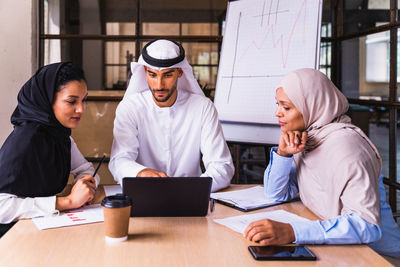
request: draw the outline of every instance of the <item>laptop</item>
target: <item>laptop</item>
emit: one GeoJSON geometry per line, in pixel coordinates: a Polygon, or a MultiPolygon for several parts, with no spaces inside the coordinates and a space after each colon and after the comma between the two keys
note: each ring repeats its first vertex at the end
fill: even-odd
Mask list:
{"type": "Polygon", "coordinates": [[[123,194],[129,196],[132,200],[131,217],[170,217],[193,216],[207,216],[212,181],[212,177],[183,177],[151,178],[125,177],[123,180],[123,194]]]}

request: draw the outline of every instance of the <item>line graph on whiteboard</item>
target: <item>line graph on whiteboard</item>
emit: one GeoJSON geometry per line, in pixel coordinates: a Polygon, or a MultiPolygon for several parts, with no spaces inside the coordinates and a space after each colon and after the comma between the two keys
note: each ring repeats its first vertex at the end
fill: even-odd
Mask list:
{"type": "Polygon", "coordinates": [[[316,68],[318,60],[321,0],[242,0],[240,1],[230,2],[228,9],[216,90],[215,103],[222,120],[262,123],[274,123],[273,111],[275,107],[274,100],[274,93],[280,79],[289,72],[296,69],[305,67],[316,68]]]}

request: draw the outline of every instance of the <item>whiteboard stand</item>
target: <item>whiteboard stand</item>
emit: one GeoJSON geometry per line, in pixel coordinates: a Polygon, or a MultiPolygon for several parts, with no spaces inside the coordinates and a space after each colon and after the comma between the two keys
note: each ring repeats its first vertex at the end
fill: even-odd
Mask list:
{"type": "Polygon", "coordinates": [[[278,144],[281,131],[279,125],[250,123],[231,122],[227,121],[221,121],[221,124],[224,134],[226,140],[238,143],[261,144],[270,145],[274,145],[278,144]]]}
{"type": "MultiPolygon", "coordinates": [[[[318,68],[319,64],[320,36],[322,9],[322,0],[240,0],[228,2],[226,22],[223,32],[223,38],[215,94],[214,103],[218,112],[224,134],[227,141],[236,144],[245,143],[252,144],[273,145],[278,143],[281,132],[274,114],[276,108],[275,91],[280,80],[288,73],[300,68],[318,68]]],[[[239,180],[237,174],[234,180],[239,180]]]]}
{"type": "Polygon", "coordinates": [[[280,130],[274,115],[276,108],[275,91],[279,82],[287,73],[300,68],[318,68],[319,62],[320,35],[322,4],[322,0],[241,0],[228,2],[226,21],[224,31],[214,100],[222,125],[226,140],[234,142],[265,144],[277,144],[280,134],[280,130]]]}
{"type": "MultiPolygon", "coordinates": [[[[264,169],[266,168],[269,162],[270,158],[269,154],[271,146],[258,144],[251,144],[247,143],[245,144],[228,141],[227,143],[231,150],[235,172],[231,182],[233,184],[239,184],[242,180],[246,185],[250,181],[247,178],[248,174],[253,177],[256,176],[260,176],[261,184],[263,180],[263,173],[259,173],[251,169],[255,166],[261,167],[264,169]],[[264,151],[265,159],[253,158],[242,159],[242,148],[245,147],[248,149],[255,146],[256,147],[262,147],[264,151]],[[245,177],[240,176],[242,170],[245,177]]],[[[250,183],[254,183],[254,179],[253,181],[250,183]]]]}
{"type": "MultiPolygon", "coordinates": [[[[251,124],[246,123],[244,128],[243,123],[220,121],[223,129],[224,135],[227,141],[228,145],[232,146],[232,154],[235,167],[235,173],[232,179],[232,184],[238,184],[240,180],[239,173],[241,166],[245,163],[241,162],[240,153],[242,145],[251,146],[262,146],[266,153],[266,158],[264,164],[267,165],[269,161],[269,155],[267,152],[269,148],[278,144],[280,135],[281,133],[279,125],[251,124]]],[[[253,162],[248,162],[248,164],[257,164],[259,160],[255,159],[254,158],[253,162]]]]}

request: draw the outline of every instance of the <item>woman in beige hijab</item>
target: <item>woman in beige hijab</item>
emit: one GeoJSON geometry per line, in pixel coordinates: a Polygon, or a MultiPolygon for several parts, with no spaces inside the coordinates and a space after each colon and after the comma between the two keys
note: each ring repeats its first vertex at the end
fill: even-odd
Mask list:
{"type": "Polygon", "coordinates": [[[273,202],[290,200],[299,194],[302,202],[322,220],[291,223],[287,224],[265,219],[251,223],[245,231],[245,237],[262,245],[284,244],[294,242],[300,244],[350,244],[367,243],[379,253],[400,258],[400,231],[393,218],[390,208],[387,204],[381,174],[381,158],[376,148],[364,133],[357,127],[351,124],[351,120],[345,113],[349,107],[345,97],[323,73],[313,69],[301,69],[292,72],[283,78],[276,91],[276,98],[278,106],[276,113],[282,132],[278,147],[271,150],[270,163],[265,172],[264,181],[266,197],[273,202]]]}

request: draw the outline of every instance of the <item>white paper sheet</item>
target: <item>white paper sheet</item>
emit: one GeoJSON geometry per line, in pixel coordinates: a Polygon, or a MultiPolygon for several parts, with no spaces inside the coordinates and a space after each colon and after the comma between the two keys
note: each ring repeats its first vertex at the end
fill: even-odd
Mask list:
{"type": "Polygon", "coordinates": [[[252,222],[257,221],[263,219],[269,219],[280,222],[287,223],[301,221],[309,221],[308,219],[304,218],[292,213],[288,212],[284,210],[276,210],[272,211],[262,212],[252,214],[229,217],[222,219],[214,219],[214,221],[231,229],[242,234],[243,234],[248,225],[252,222]]]}
{"type": "Polygon", "coordinates": [[[256,186],[246,189],[226,192],[212,193],[210,195],[211,198],[221,200],[232,204],[236,206],[241,208],[248,209],[270,205],[277,204],[273,202],[268,202],[264,194],[264,188],[261,186],[256,186]]]}
{"type": "Polygon", "coordinates": [[[40,230],[52,228],[56,228],[60,227],[78,225],[104,221],[104,217],[102,205],[98,204],[89,205],[79,209],[71,210],[63,212],[56,216],[41,217],[33,218],[32,220],[38,228],[40,230]]]}
{"type": "Polygon", "coordinates": [[[122,187],[119,185],[111,185],[107,186],[104,186],[105,195],[108,196],[118,194],[122,194],[122,187]]]}

